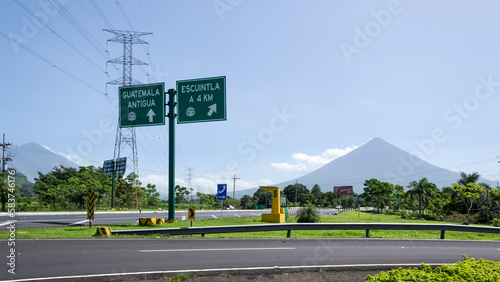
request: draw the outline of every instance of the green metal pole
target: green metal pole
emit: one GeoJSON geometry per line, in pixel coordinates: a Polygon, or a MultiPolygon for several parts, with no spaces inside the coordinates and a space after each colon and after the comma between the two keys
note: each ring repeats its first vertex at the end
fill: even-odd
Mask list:
{"type": "Polygon", "coordinates": [[[112,184],[111,201],[111,207],[113,210],[114,206],[114,199],[115,191],[114,193],[115,187],[115,173],[114,166],[111,174],[112,180],[112,184]]]}
{"type": "Polygon", "coordinates": [[[176,118],[175,109],[175,96],[176,92],[175,89],[169,89],[167,93],[168,93],[169,97],[168,107],[169,129],[169,176],[169,190],[168,205],[169,203],[168,220],[175,221],[175,116],[176,118]]]}

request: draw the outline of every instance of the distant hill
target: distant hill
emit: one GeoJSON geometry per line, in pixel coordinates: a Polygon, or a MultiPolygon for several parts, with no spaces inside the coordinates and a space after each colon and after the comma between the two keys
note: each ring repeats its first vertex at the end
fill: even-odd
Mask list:
{"type": "Polygon", "coordinates": [[[56,154],[36,143],[32,142],[23,145],[18,148],[17,155],[13,157],[13,161],[7,163],[8,167],[16,169],[16,171],[25,175],[28,181],[34,182],[34,178],[38,177],[38,172],[46,173],[50,171],[55,167],[62,165],[66,167],[72,167],[77,168],[80,166],[61,156],[56,154]]]}
{"type": "MultiPolygon", "coordinates": [[[[440,188],[450,185],[460,179],[460,173],[438,167],[422,160],[415,156],[410,154],[379,138],[373,138],[364,145],[310,173],[292,180],[277,184],[275,185],[283,189],[288,185],[296,182],[306,185],[310,190],[314,184],[319,184],[323,192],[332,191],[334,186],[353,186],[355,193],[363,193],[364,181],[368,179],[375,178],[381,181],[388,182],[397,185],[407,186],[411,181],[426,177],[430,182],[434,183],[440,188]]],[[[253,195],[257,188],[238,191],[238,196],[240,197],[246,194],[253,195]]],[[[496,185],[493,181],[482,178],[478,182],[484,182],[493,186],[496,185]]]]}

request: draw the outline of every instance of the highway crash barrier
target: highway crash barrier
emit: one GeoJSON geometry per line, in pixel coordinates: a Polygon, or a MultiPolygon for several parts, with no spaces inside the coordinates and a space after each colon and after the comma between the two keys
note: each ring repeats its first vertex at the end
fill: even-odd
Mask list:
{"type": "Polygon", "coordinates": [[[97,227],[97,234],[101,236],[110,236],[111,234],[111,229],[108,227],[97,227]]]}
{"type": "Polygon", "coordinates": [[[139,218],[139,225],[148,225],[163,224],[165,223],[165,219],[163,218],[139,218]]]}

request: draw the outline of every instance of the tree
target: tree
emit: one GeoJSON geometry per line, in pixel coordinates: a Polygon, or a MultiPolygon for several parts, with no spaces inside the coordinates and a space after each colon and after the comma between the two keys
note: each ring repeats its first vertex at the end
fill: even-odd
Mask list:
{"type": "Polygon", "coordinates": [[[414,181],[410,182],[408,186],[409,190],[407,191],[406,195],[408,195],[412,198],[417,197],[419,204],[419,217],[422,218],[422,208],[423,204],[427,205],[430,198],[434,196],[437,190],[437,186],[435,184],[428,181],[427,178],[421,178],[418,182],[414,181]]]}
{"type": "Polygon", "coordinates": [[[178,203],[184,203],[186,202],[186,198],[189,194],[190,193],[186,187],[181,187],[180,185],[176,185],[175,188],[175,202],[178,203]]]}
{"type": "Polygon", "coordinates": [[[245,195],[240,199],[241,207],[242,208],[248,209],[249,207],[252,208],[253,208],[254,202],[252,197],[248,195],[245,195]]]}
{"type": "Polygon", "coordinates": [[[458,180],[458,184],[462,186],[467,186],[468,183],[476,183],[479,179],[480,176],[479,173],[475,172],[468,174],[464,172],[461,171],[460,174],[461,178],[458,180]]]}
{"type": "Polygon", "coordinates": [[[467,215],[470,215],[470,212],[473,206],[473,203],[479,198],[480,194],[484,189],[483,185],[472,183],[474,182],[468,182],[467,186],[460,185],[457,183],[452,183],[453,188],[457,195],[463,202],[465,206],[467,213],[467,215]]]}
{"type": "Polygon", "coordinates": [[[313,204],[315,204],[317,206],[324,203],[324,194],[321,190],[320,186],[317,184],[315,184],[312,188],[310,193],[313,197],[313,204]]]}
{"type": "Polygon", "coordinates": [[[263,189],[259,189],[254,193],[253,198],[253,202],[257,205],[265,205],[267,209],[268,207],[268,205],[271,204],[272,200],[272,193],[269,191],[263,189]]]}
{"type": "Polygon", "coordinates": [[[299,202],[303,205],[307,204],[308,200],[309,200],[308,196],[303,196],[308,194],[309,196],[310,192],[305,185],[298,183],[294,183],[296,184],[291,184],[285,187],[283,191],[287,198],[287,201],[293,202],[298,204],[299,202]],[[303,195],[302,197],[300,196],[303,195]]]}
{"type": "Polygon", "coordinates": [[[147,206],[151,208],[151,207],[156,208],[160,203],[161,202],[159,196],[160,198],[160,194],[161,193],[157,192],[156,185],[154,184],[150,184],[148,183],[146,187],[146,202],[147,206]]]}
{"type": "Polygon", "coordinates": [[[372,178],[373,179],[366,180],[364,184],[364,192],[362,195],[363,198],[365,198],[365,201],[369,202],[375,207],[381,211],[385,206],[389,204],[390,200],[390,197],[394,190],[394,186],[391,184],[386,182],[382,182],[376,179],[372,178]]]}

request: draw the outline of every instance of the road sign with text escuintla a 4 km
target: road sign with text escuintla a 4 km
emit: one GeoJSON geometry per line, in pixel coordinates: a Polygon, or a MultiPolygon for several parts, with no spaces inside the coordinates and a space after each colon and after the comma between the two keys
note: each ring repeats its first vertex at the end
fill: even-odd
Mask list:
{"type": "Polygon", "coordinates": [[[119,121],[120,127],[134,127],[160,125],[165,125],[165,87],[164,83],[154,83],[150,84],[125,86],[119,87],[119,121]]]}
{"type": "Polygon", "coordinates": [[[219,121],[226,120],[226,79],[225,75],[220,77],[216,77],[196,79],[177,81],[178,107],[178,124],[187,123],[219,121]]]}

